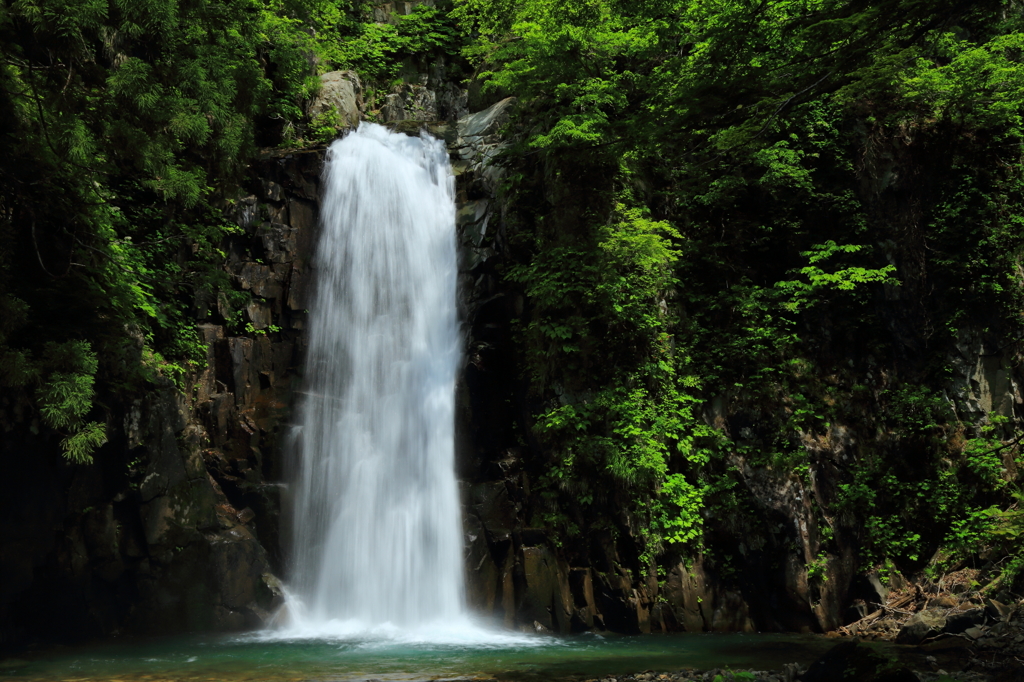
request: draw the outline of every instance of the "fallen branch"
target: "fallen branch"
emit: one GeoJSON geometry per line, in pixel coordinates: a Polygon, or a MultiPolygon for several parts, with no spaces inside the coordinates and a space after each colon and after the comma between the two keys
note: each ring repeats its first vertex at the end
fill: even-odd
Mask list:
{"type": "Polygon", "coordinates": [[[870,625],[871,623],[864,623],[869,620],[873,622],[883,615],[888,611],[899,611],[914,600],[914,595],[908,595],[897,600],[890,605],[886,605],[875,611],[850,624],[850,626],[863,624],[870,625]]]}

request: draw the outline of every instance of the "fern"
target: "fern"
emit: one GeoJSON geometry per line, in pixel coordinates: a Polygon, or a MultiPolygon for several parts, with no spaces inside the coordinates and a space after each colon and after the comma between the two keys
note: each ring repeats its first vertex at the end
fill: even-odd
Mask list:
{"type": "Polygon", "coordinates": [[[61,442],[64,457],[72,462],[80,464],[90,464],[93,460],[92,453],[107,442],[106,429],[104,425],[98,422],[91,422],[83,425],[61,442]]]}

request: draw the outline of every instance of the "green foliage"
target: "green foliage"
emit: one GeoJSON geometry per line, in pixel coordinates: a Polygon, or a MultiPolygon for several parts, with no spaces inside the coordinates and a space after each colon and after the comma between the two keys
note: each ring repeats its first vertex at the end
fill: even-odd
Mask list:
{"type": "Polygon", "coordinates": [[[985,515],[991,517],[995,522],[992,533],[1017,545],[1024,534],[1024,511],[1020,506],[1024,499],[1024,494],[1016,491],[1013,495],[1015,503],[1010,509],[1004,510],[993,508],[984,511],[985,515]]]}
{"type": "Polygon", "coordinates": [[[923,114],[950,121],[958,125],[984,128],[1007,126],[1019,127],[1022,122],[1021,102],[1024,89],[1024,71],[1021,67],[1020,53],[1024,43],[1024,35],[1018,32],[997,35],[986,41],[967,40],[958,32],[947,32],[934,35],[929,55],[917,58],[916,66],[900,74],[898,86],[907,105],[916,108],[923,114]]]}
{"type": "Polygon", "coordinates": [[[355,69],[364,78],[384,82],[398,75],[404,59],[427,55],[456,55],[459,51],[461,36],[453,20],[440,8],[422,4],[416,5],[408,15],[392,15],[387,23],[359,22],[339,14],[329,17],[321,12],[318,21],[327,36],[337,36],[325,40],[318,46],[321,57],[325,62],[337,67],[355,69]]]}
{"type": "MultiPolygon", "coordinates": [[[[98,369],[98,357],[87,341],[47,342],[44,346],[40,357],[35,359],[30,351],[12,349],[4,344],[5,336],[0,336],[0,384],[13,389],[32,387],[35,402],[44,425],[64,435],[62,446],[64,457],[76,463],[88,463],[92,461],[92,453],[106,442],[106,430],[103,424],[84,420],[93,407],[95,377],[98,369]]],[[[24,311],[24,306],[11,306],[24,311]]]]}
{"type": "Polygon", "coordinates": [[[747,671],[740,671],[736,672],[730,671],[725,674],[716,674],[712,682],[742,682],[756,680],[757,678],[755,674],[747,671]]]}
{"type": "MultiPolygon", "coordinates": [[[[536,255],[528,262],[513,266],[506,276],[522,285],[532,304],[520,334],[533,371],[534,390],[546,398],[548,407],[536,416],[535,432],[555,459],[542,481],[546,490],[572,493],[573,506],[590,506],[624,494],[630,501],[625,511],[640,521],[649,546],[656,549],[663,542],[700,544],[703,485],[692,483],[708,457],[705,440],[714,432],[697,419],[695,394],[700,380],[686,372],[686,358],[676,354],[670,331],[675,322],[665,302],[674,283],[671,267],[679,255],[673,243],[680,235],[668,222],[652,220],[645,211],[620,201],[613,204],[611,221],[589,228],[579,238],[557,246],[538,241],[536,255]],[[591,340],[598,333],[606,341],[599,348],[591,340]],[[579,481],[592,482],[581,496],[579,481]]],[[[558,494],[548,500],[557,505],[558,494]]]]}
{"type": "Polygon", "coordinates": [[[690,483],[683,474],[676,473],[667,476],[661,490],[661,503],[655,518],[655,524],[665,542],[672,544],[683,544],[700,540],[703,523],[701,512],[703,508],[704,491],[690,483]]]}
{"type": "Polygon", "coordinates": [[[827,573],[827,555],[822,551],[811,563],[806,566],[807,577],[809,581],[825,582],[828,580],[827,573]]]}
{"type": "Polygon", "coordinates": [[[992,507],[979,514],[988,518],[978,524],[983,527],[982,534],[986,547],[994,544],[1005,552],[1008,560],[1003,566],[998,576],[985,588],[993,591],[1001,585],[1012,585],[1024,572],[1024,552],[1021,548],[1021,539],[1024,535],[1024,510],[1020,507],[1024,501],[1024,493],[1015,490],[1012,494],[1013,503],[1006,509],[992,507]]]}
{"type": "Polygon", "coordinates": [[[105,440],[100,395],[148,382],[183,384],[187,372],[206,359],[195,325],[192,304],[225,284],[222,244],[238,227],[225,223],[223,205],[213,186],[230,195],[254,151],[257,121],[301,116],[299,105],[316,84],[308,62],[315,43],[306,29],[317,3],[300,0],[238,0],[179,3],[155,0],[136,2],[23,0],[0,9],[0,107],[6,125],[0,137],[0,341],[0,386],[21,391],[47,428],[59,434],[66,458],[86,463],[105,440]]]}
{"type": "Polygon", "coordinates": [[[81,464],[92,462],[92,453],[101,446],[107,442],[105,425],[96,422],[92,422],[83,425],[73,434],[62,440],[62,446],[66,458],[73,462],[81,464]]]}
{"type": "Polygon", "coordinates": [[[309,128],[309,134],[311,139],[323,142],[329,142],[337,136],[337,131],[342,122],[340,116],[335,108],[331,107],[310,121],[309,128]]]}
{"type": "MultiPolygon", "coordinates": [[[[547,502],[571,517],[576,493],[586,489],[585,499],[615,500],[622,514],[611,521],[654,552],[680,544],[699,545],[723,567],[736,563],[705,541],[708,527],[734,539],[762,534],[765,513],[741,482],[740,461],[812,484],[827,461],[836,489],[824,494],[820,526],[825,557],[840,535],[858,544],[864,564],[922,565],[941,545],[961,559],[997,542],[991,506],[1009,504],[1008,443],[959,421],[950,401],[950,365],[966,328],[1004,341],[1021,338],[1019,260],[1024,251],[1024,200],[1020,133],[1024,99],[1020,8],[1001,1],[947,4],[913,0],[744,3],[664,1],[626,4],[597,0],[529,0],[517,3],[458,0],[452,14],[474,41],[463,50],[491,89],[519,96],[520,144],[509,155],[508,195],[519,248],[507,276],[528,300],[521,331],[539,447],[546,453],[547,502]]],[[[824,577],[821,558],[807,570],[824,577]]]]}
{"type": "Polygon", "coordinates": [[[808,259],[809,265],[800,269],[799,274],[804,276],[805,280],[784,281],[776,283],[776,287],[790,299],[784,305],[789,311],[796,312],[825,300],[830,292],[837,291],[860,291],[864,289],[863,285],[875,282],[893,285],[899,282],[891,276],[897,269],[892,264],[879,268],[849,267],[827,272],[818,264],[838,254],[857,253],[863,249],[863,245],[838,245],[832,240],[816,246],[812,250],[800,254],[808,259]]]}
{"type": "Polygon", "coordinates": [[[953,418],[949,404],[943,397],[922,386],[903,386],[887,391],[884,397],[888,399],[885,414],[894,434],[904,438],[932,437],[940,431],[944,425],[950,423],[953,418]]]}
{"type": "MultiPolygon", "coordinates": [[[[667,223],[650,221],[637,210],[619,204],[615,209],[620,219],[596,230],[596,243],[542,248],[531,263],[513,266],[507,277],[524,285],[528,296],[538,304],[524,332],[537,367],[566,362],[582,367],[591,361],[579,340],[588,335],[592,325],[605,325],[612,338],[618,338],[641,354],[647,352],[664,354],[666,338],[662,330],[667,321],[657,300],[672,283],[671,265],[677,257],[669,239],[678,234],[667,223]]],[[[539,369],[538,380],[545,381],[549,371],[539,369]]]]}

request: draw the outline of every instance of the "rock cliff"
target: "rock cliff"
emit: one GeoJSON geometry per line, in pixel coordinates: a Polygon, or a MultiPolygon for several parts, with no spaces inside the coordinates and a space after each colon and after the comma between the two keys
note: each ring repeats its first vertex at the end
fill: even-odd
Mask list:
{"type": "Polygon", "coordinates": [[[207,351],[206,365],[180,388],[158,378],[145,394],[104,396],[114,416],[107,425],[108,441],[91,466],[69,466],[21,415],[18,396],[4,396],[0,419],[5,433],[0,458],[12,481],[0,501],[0,645],[14,646],[34,640],[61,640],[121,632],[148,633],[243,629],[263,626],[281,602],[279,522],[283,473],[280,452],[287,433],[287,418],[300,373],[306,288],[311,274],[307,259],[315,242],[317,193],[321,153],[314,151],[275,154],[260,161],[253,172],[252,193],[224,206],[242,230],[225,245],[225,268],[233,285],[216,298],[199,295],[196,302],[199,331],[207,351]]]}

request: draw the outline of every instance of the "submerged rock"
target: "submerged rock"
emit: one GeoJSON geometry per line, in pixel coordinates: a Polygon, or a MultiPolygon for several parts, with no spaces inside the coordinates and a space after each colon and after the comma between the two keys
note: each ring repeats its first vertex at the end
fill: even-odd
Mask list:
{"type": "Polygon", "coordinates": [[[814,662],[800,678],[801,682],[835,682],[841,680],[845,682],[918,682],[917,676],[907,668],[895,664],[887,658],[861,645],[858,638],[839,643],[814,662]]]}

